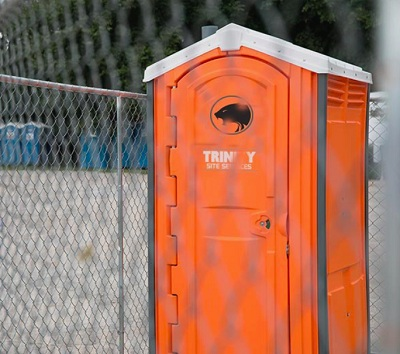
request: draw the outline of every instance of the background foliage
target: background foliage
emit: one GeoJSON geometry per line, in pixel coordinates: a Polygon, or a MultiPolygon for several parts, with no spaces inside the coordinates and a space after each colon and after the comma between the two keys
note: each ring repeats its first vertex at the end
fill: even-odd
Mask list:
{"type": "Polygon", "coordinates": [[[220,27],[232,22],[287,40],[299,45],[361,66],[367,70],[373,70],[373,53],[374,33],[377,25],[373,0],[83,0],[4,0],[0,5],[0,73],[66,83],[134,91],[145,90],[142,82],[143,72],[146,66],[199,40],[202,25],[214,24],[220,27]]]}

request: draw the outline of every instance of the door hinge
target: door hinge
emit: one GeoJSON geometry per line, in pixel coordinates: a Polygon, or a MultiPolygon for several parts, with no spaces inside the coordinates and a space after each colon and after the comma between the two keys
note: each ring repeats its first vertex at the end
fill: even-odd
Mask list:
{"type": "Polygon", "coordinates": [[[177,176],[178,172],[178,167],[180,162],[178,154],[178,149],[176,148],[170,148],[169,151],[169,175],[172,176],[177,176]]]}
{"type": "Polygon", "coordinates": [[[166,177],[165,180],[165,202],[167,206],[172,206],[170,207],[176,206],[177,202],[177,181],[176,177],[166,177]]]}
{"type": "Polygon", "coordinates": [[[288,243],[286,246],[286,255],[289,256],[290,252],[290,247],[288,243]]]}
{"type": "Polygon", "coordinates": [[[166,125],[166,137],[165,142],[166,140],[166,145],[170,147],[176,147],[177,143],[177,120],[175,116],[167,116],[166,118],[168,123],[166,125]]]}
{"type": "Polygon", "coordinates": [[[167,245],[166,250],[166,260],[168,265],[175,266],[177,265],[177,241],[175,236],[171,235],[172,236],[167,236],[167,240],[166,245],[167,245]]]}
{"type": "Polygon", "coordinates": [[[166,298],[166,308],[167,322],[170,324],[178,324],[178,298],[176,295],[172,294],[168,294],[166,298]]]}

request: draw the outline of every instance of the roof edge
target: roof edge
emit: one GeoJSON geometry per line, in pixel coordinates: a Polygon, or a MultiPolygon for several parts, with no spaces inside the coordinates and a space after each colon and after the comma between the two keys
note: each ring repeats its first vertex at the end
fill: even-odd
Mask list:
{"type": "Polygon", "coordinates": [[[218,48],[222,51],[237,51],[243,46],[258,51],[319,74],[330,74],[344,77],[372,84],[372,75],[364,71],[359,67],[301,47],[275,37],[251,30],[241,26],[232,23],[220,29],[214,34],[196,43],[153,64],[146,68],[143,81],[148,82],[165,73],[214,49],[218,48]]]}

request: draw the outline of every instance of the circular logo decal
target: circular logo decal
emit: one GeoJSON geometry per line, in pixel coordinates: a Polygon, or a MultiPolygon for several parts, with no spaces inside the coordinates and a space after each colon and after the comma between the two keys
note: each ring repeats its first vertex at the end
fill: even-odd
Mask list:
{"type": "Polygon", "coordinates": [[[236,96],[225,96],[216,101],[212,107],[210,114],[211,121],[214,127],[222,133],[232,135],[239,134],[248,129],[252,122],[253,118],[253,112],[251,106],[243,98],[236,96]]]}

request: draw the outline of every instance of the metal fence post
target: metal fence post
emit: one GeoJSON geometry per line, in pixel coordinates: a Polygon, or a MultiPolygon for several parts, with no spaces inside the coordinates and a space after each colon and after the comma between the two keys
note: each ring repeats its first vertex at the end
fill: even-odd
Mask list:
{"type": "Polygon", "coordinates": [[[118,280],[119,292],[119,353],[124,354],[124,284],[123,273],[124,269],[123,258],[124,253],[123,232],[123,192],[122,169],[122,97],[116,97],[117,111],[117,160],[118,158],[117,167],[118,189],[118,253],[119,255],[118,264],[119,282],[118,280]]]}

